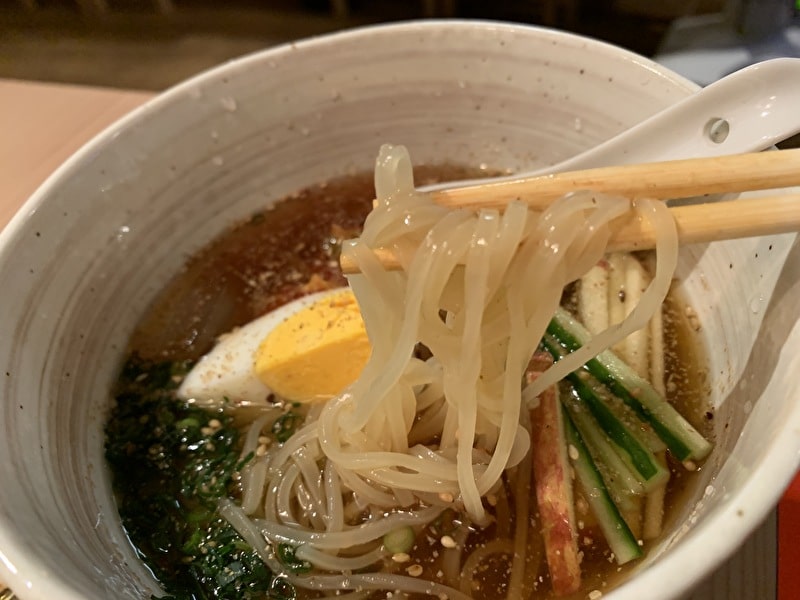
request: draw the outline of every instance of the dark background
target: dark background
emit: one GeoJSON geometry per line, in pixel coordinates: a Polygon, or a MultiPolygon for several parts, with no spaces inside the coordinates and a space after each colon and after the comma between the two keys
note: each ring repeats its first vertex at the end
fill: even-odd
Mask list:
{"type": "Polygon", "coordinates": [[[0,77],[87,84],[140,89],[159,90],[225,60],[281,42],[365,24],[409,19],[455,17],[496,19],[551,26],[602,39],[651,57],[674,18],[721,11],[725,0],[312,0],[0,0],[0,77]]]}

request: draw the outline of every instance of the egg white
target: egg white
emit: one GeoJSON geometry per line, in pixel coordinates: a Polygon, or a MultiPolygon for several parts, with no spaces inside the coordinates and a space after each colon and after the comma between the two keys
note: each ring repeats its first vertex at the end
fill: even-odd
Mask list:
{"type": "Polygon", "coordinates": [[[214,348],[202,357],[186,377],[177,392],[181,399],[203,402],[221,402],[226,398],[237,402],[264,403],[271,391],[255,374],[254,367],[258,347],[274,328],[292,315],[326,297],[341,292],[342,287],[305,296],[288,303],[246,324],[220,336],[214,348]]]}

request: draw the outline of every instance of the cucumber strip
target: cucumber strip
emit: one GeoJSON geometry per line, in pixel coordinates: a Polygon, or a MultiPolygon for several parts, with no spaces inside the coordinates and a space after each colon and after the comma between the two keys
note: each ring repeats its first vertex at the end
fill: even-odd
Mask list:
{"type": "MultiPolygon", "coordinates": [[[[612,392],[634,410],[639,418],[649,423],[674,455],[682,462],[688,459],[701,460],[709,454],[713,446],[653,388],[650,382],[638,375],[611,351],[606,350],[587,362],[586,369],[612,392]]],[[[558,309],[548,328],[548,332],[555,337],[564,348],[571,352],[589,341],[590,335],[582,325],[563,309],[558,309]]]]}
{"type": "Polygon", "coordinates": [[[590,490],[586,498],[594,514],[617,563],[621,565],[642,556],[642,550],[611,498],[601,476],[567,410],[563,408],[564,414],[563,419],[566,439],[570,447],[569,452],[574,471],[585,490],[590,490]]]}
{"type": "MultiPolygon", "coordinates": [[[[624,262],[625,272],[625,286],[624,311],[626,319],[640,302],[644,292],[650,282],[650,277],[638,259],[630,253],[626,253],[624,262]]],[[[649,376],[649,337],[650,331],[649,323],[645,327],[633,332],[624,340],[626,350],[625,355],[627,364],[639,375],[645,378],[649,376]]]]}
{"type": "MultiPolygon", "coordinates": [[[[570,415],[576,428],[581,436],[598,471],[605,484],[611,498],[634,536],[639,540],[642,527],[642,501],[651,495],[645,493],[641,485],[612,447],[612,443],[599,428],[585,407],[579,402],[570,407],[567,398],[570,391],[566,389],[562,395],[563,403],[570,415]],[[615,468],[627,473],[639,487],[641,491],[637,493],[632,491],[619,474],[615,468]],[[601,452],[596,452],[584,431],[585,428],[591,437],[593,433],[602,439],[603,448],[601,452]],[[617,461],[616,467],[610,467],[604,460],[617,461]],[[580,422],[581,416],[588,421],[588,427],[580,422]],[[575,412],[570,408],[578,408],[575,412]]],[[[588,493],[581,485],[584,495],[588,493]]],[[[568,382],[561,384],[568,387],[568,382]]],[[[577,479],[576,484],[581,484],[577,479]]]]}
{"type": "Polygon", "coordinates": [[[608,298],[609,276],[609,266],[607,261],[603,260],[591,268],[579,281],[577,299],[578,314],[588,330],[594,334],[599,333],[607,328],[609,324],[609,303],[608,298]]]}
{"type": "MultiPolygon", "coordinates": [[[[577,396],[587,407],[594,417],[600,427],[612,441],[619,455],[633,471],[637,473],[646,491],[650,489],[669,478],[669,473],[656,459],[653,453],[648,449],[631,433],[630,429],[613,414],[602,400],[592,390],[585,380],[590,374],[583,372],[572,372],[566,377],[572,385],[577,396]]],[[[552,336],[546,335],[542,340],[542,345],[553,357],[557,361],[567,353],[556,341],[552,336]]]]}
{"type": "Polygon", "coordinates": [[[589,377],[585,381],[596,395],[602,399],[611,412],[630,429],[631,433],[637,438],[640,443],[654,453],[663,452],[666,448],[666,444],[654,431],[650,424],[638,418],[636,412],[627,405],[624,401],[610,393],[606,387],[593,377],[589,377]]]}
{"type": "MultiPolygon", "coordinates": [[[[615,325],[621,322],[625,319],[625,308],[624,303],[625,293],[625,261],[626,253],[622,252],[617,252],[606,255],[609,266],[608,304],[609,310],[609,326],[615,325]]],[[[621,339],[613,346],[613,350],[623,357],[627,358],[627,350],[626,339],[621,339]]]]}
{"type": "MultiPolygon", "coordinates": [[[[663,316],[662,310],[657,310],[650,321],[650,374],[649,378],[654,388],[662,397],[666,397],[663,316]]],[[[663,527],[664,504],[666,493],[666,486],[654,491],[648,495],[645,505],[643,525],[643,540],[653,539],[659,536],[663,527]]],[[[666,457],[664,452],[656,454],[662,464],[666,464],[666,457]]]]}
{"type": "Polygon", "coordinates": [[[625,463],[613,448],[613,444],[598,426],[585,406],[571,394],[571,390],[561,389],[561,396],[562,402],[570,415],[573,423],[581,435],[601,473],[612,496],[621,498],[634,494],[644,494],[645,490],[643,484],[636,475],[625,463]],[[608,470],[608,475],[601,471],[608,470]]]}
{"type": "MultiPolygon", "coordinates": [[[[664,506],[667,484],[665,484],[656,488],[647,495],[645,503],[642,533],[642,538],[646,540],[653,539],[659,536],[662,530],[664,506]]],[[[661,452],[656,456],[661,464],[666,465],[666,460],[665,453],[661,452]]]]}

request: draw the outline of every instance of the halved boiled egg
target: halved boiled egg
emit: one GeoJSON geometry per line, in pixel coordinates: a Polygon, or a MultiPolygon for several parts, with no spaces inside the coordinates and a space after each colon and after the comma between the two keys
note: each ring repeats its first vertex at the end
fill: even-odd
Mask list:
{"type": "Polygon", "coordinates": [[[205,401],[221,401],[225,398],[236,401],[262,403],[270,393],[290,401],[307,402],[327,399],[339,393],[357,378],[370,356],[371,349],[357,303],[349,288],[339,288],[302,297],[220,337],[216,346],[197,363],[187,376],[177,392],[181,398],[205,401]]]}

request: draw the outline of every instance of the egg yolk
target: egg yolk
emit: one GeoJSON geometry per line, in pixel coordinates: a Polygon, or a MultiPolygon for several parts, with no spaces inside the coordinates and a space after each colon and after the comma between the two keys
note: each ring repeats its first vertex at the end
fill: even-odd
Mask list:
{"type": "Polygon", "coordinates": [[[327,399],[341,392],[359,376],[371,353],[371,348],[356,300],[349,289],[325,298],[292,315],[273,329],[261,343],[256,354],[254,369],[258,378],[276,394],[289,400],[303,402],[327,399]]]}

